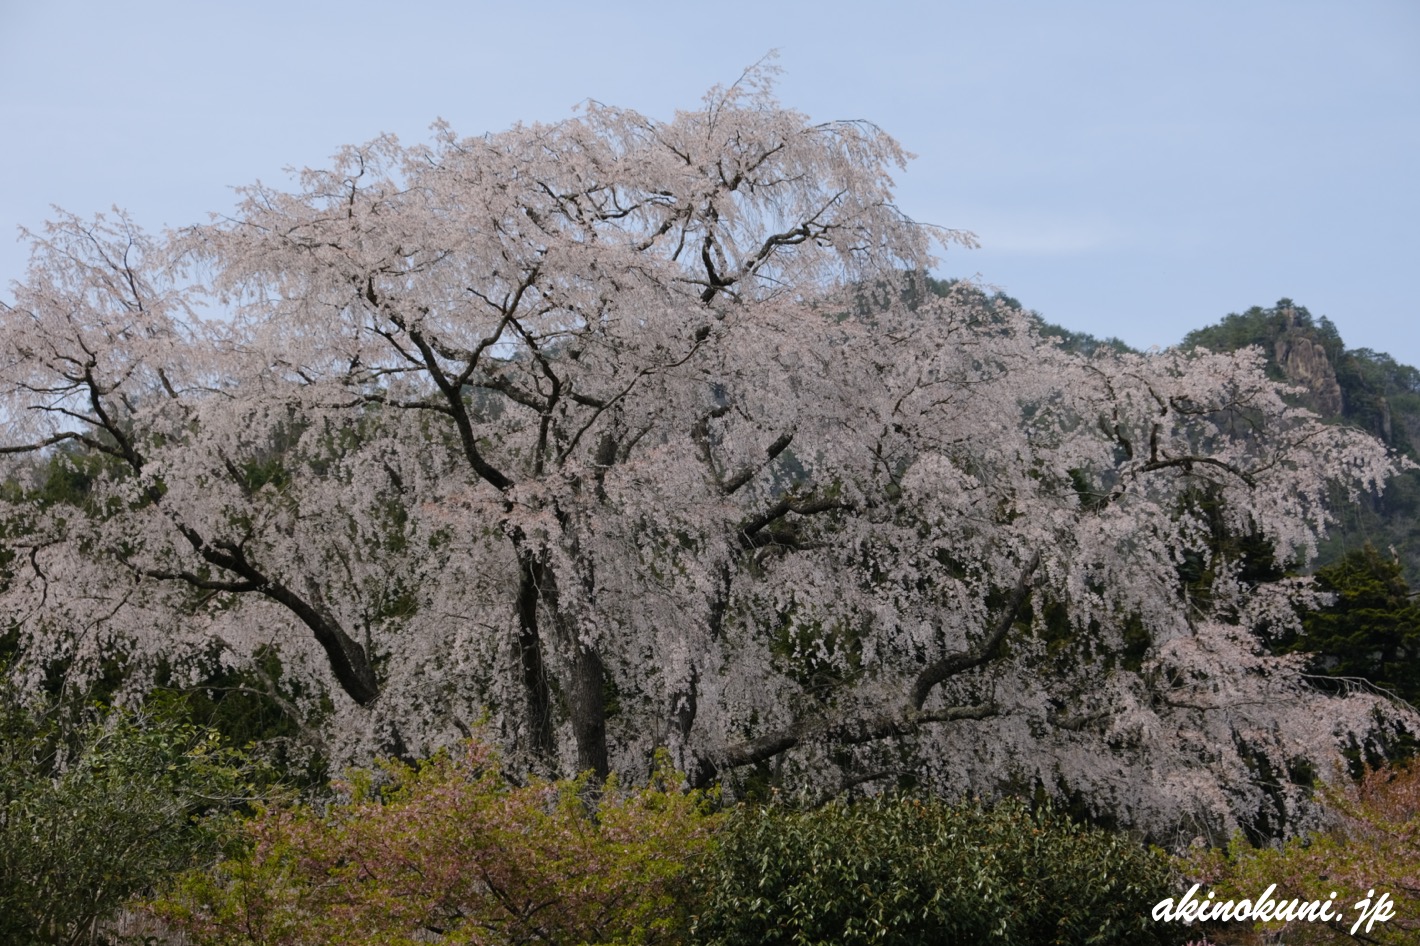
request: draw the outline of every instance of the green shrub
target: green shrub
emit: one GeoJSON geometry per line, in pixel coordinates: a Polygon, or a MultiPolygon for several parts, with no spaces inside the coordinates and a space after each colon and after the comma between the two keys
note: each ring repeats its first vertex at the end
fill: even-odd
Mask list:
{"type": "Polygon", "coordinates": [[[53,715],[21,705],[11,692],[0,690],[0,942],[12,946],[94,942],[98,926],[117,912],[125,902],[167,876],[215,852],[215,837],[202,815],[246,792],[239,757],[221,746],[214,732],[173,720],[112,712],[76,730],[57,724],[53,715]]]}
{"type": "Polygon", "coordinates": [[[1004,802],[992,807],[897,798],[800,812],[782,806],[746,807],[734,813],[720,834],[718,848],[699,877],[702,894],[692,939],[707,946],[812,946],[983,944],[1147,944],[1181,942],[1183,930],[1152,923],[1150,908],[1172,890],[1169,859],[1122,836],[1082,826],[1050,811],[1033,812],[1019,802],[1004,802]]]}
{"type": "Polygon", "coordinates": [[[715,820],[699,794],[679,792],[680,778],[663,768],[646,788],[627,792],[611,781],[594,791],[586,779],[509,785],[489,747],[473,741],[462,753],[438,756],[416,768],[388,762],[380,773],[362,773],[344,787],[348,800],[321,810],[299,804],[274,805],[242,823],[235,855],[210,869],[189,872],[149,908],[202,946],[413,946],[417,944],[645,944],[670,942],[684,923],[686,866],[708,844],[715,820]]]}

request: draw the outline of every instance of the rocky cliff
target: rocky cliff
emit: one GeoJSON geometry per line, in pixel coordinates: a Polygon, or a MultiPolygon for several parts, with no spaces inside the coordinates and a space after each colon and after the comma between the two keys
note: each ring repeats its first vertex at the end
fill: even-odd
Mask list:
{"type": "Polygon", "coordinates": [[[1289,382],[1305,389],[1307,406],[1321,415],[1326,417],[1342,415],[1344,408],[1342,390],[1335,369],[1324,347],[1315,338],[1312,330],[1299,324],[1294,310],[1288,309],[1285,313],[1287,320],[1282,334],[1277,337],[1274,346],[1275,361],[1289,382]]]}

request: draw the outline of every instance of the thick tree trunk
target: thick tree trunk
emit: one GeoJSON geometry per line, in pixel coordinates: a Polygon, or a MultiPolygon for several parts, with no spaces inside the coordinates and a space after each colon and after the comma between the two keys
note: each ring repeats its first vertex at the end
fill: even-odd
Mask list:
{"type": "Polygon", "coordinates": [[[549,615],[555,636],[555,643],[568,669],[562,688],[577,745],[578,772],[590,770],[601,781],[609,774],[605,717],[605,666],[597,650],[580,639],[575,622],[561,611],[556,576],[551,568],[534,553],[520,553],[522,561],[519,600],[520,640],[524,686],[536,751],[550,758],[555,752],[551,713],[551,691],[542,654],[541,615],[549,615]]]}
{"type": "Polygon", "coordinates": [[[526,716],[533,752],[550,763],[555,757],[555,742],[553,730],[551,693],[543,655],[538,618],[540,575],[542,570],[530,554],[520,553],[520,579],[518,595],[519,634],[518,639],[526,716]]]}
{"type": "Polygon", "coordinates": [[[570,645],[573,649],[571,664],[571,676],[568,687],[568,698],[578,753],[578,772],[592,771],[599,782],[604,782],[609,773],[609,767],[605,718],[605,668],[598,652],[593,648],[577,642],[574,637],[570,645]]]}

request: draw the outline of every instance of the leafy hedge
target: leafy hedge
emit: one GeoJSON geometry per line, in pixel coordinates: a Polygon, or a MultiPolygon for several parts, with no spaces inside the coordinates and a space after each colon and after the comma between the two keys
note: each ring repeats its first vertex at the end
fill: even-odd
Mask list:
{"type": "Polygon", "coordinates": [[[216,732],[173,719],[111,711],[76,729],[58,723],[53,712],[22,705],[9,691],[0,687],[0,943],[12,945],[89,943],[97,927],[118,912],[125,901],[174,873],[216,855],[216,839],[203,816],[248,794],[248,773],[239,755],[223,747],[216,732]]]}
{"type": "Polygon", "coordinates": [[[297,803],[272,805],[241,824],[232,857],[214,867],[185,874],[149,909],[202,946],[410,946],[417,944],[648,944],[672,942],[684,925],[686,868],[708,844],[715,820],[700,795],[679,792],[680,777],[663,768],[646,788],[625,792],[613,781],[594,787],[586,779],[514,785],[504,778],[492,749],[473,741],[461,753],[440,755],[416,768],[392,762],[345,785],[346,801],[323,808],[297,803]]]}
{"type": "Polygon", "coordinates": [[[982,944],[1078,944],[1135,946],[1183,941],[1183,928],[1152,923],[1150,909],[1173,890],[1169,858],[1119,835],[1082,826],[1050,811],[1033,812],[1017,801],[991,807],[897,798],[797,812],[782,806],[744,808],[734,813],[720,834],[718,851],[701,871],[699,913],[693,925],[693,940],[705,946],[815,946],[982,944]]]}
{"type": "Polygon", "coordinates": [[[1166,857],[1125,838],[1011,801],[988,807],[901,797],[801,811],[778,803],[712,814],[709,798],[680,790],[681,779],[666,767],[638,791],[580,780],[510,784],[491,749],[477,742],[414,767],[395,763],[352,777],[338,803],[274,802],[246,817],[201,821],[215,798],[229,802],[249,791],[241,763],[211,732],[184,724],[116,715],[85,733],[65,765],[53,769],[53,735],[14,706],[5,717],[0,793],[0,943],[77,942],[128,898],[157,884],[164,892],[146,902],[147,912],[199,946],[269,946],[463,944],[700,944],[704,946],[914,944],[1143,944],[1180,942],[1186,928],[1150,922],[1151,906],[1178,891],[1166,857]],[[219,829],[226,830],[225,859],[215,860],[219,829]]]}

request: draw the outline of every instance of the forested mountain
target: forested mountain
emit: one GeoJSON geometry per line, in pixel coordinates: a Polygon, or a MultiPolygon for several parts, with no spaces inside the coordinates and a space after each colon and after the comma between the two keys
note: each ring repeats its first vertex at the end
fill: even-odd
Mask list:
{"type": "MultiPolygon", "coordinates": [[[[1268,309],[1255,306],[1240,314],[1230,314],[1215,325],[1195,330],[1183,339],[1183,347],[1227,352],[1254,345],[1265,353],[1270,376],[1303,389],[1299,399],[1331,422],[1353,426],[1379,437],[1393,450],[1413,461],[1420,460],[1420,369],[1399,363],[1389,355],[1364,348],[1347,348],[1336,325],[1326,317],[1315,318],[1306,308],[1284,298],[1268,309]]],[[[1420,588],[1420,470],[1411,469],[1394,478],[1380,496],[1358,496],[1352,502],[1340,497],[1333,505],[1338,521],[1319,558],[1318,565],[1332,564],[1348,553],[1372,546],[1387,554],[1393,549],[1411,586],[1420,588]]]]}
{"type": "MultiPolygon", "coordinates": [[[[1414,462],[1420,462],[1420,369],[1397,362],[1391,355],[1366,348],[1347,348],[1338,327],[1326,316],[1315,317],[1304,307],[1285,297],[1269,308],[1255,306],[1188,333],[1179,347],[1230,353],[1254,346],[1263,352],[1268,377],[1300,389],[1295,399],[1327,421],[1360,429],[1381,439],[1390,449],[1414,462]]],[[[1314,565],[1318,568],[1337,563],[1349,553],[1372,547],[1398,560],[1408,585],[1420,588],[1420,469],[1410,469],[1393,478],[1381,495],[1336,496],[1331,506],[1337,520],[1314,565]]],[[[1134,350],[1118,338],[1102,339],[1046,321],[1040,312],[1030,311],[1042,335],[1059,339],[1063,348],[1089,355],[1103,349],[1125,352],[1134,350]]],[[[999,292],[990,297],[996,302],[1023,311],[1020,301],[999,292]]],[[[956,284],[947,280],[934,286],[939,292],[956,284]]]]}

